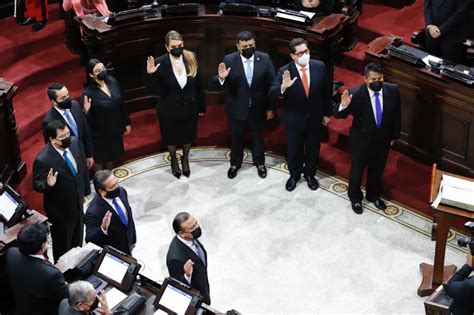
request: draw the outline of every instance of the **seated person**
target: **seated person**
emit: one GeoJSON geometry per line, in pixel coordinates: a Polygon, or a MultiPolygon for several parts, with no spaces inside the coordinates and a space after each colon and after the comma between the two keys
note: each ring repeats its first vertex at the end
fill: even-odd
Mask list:
{"type": "Polygon", "coordinates": [[[33,223],[24,226],[20,231],[17,237],[17,242],[18,248],[14,247],[8,250],[6,260],[6,269],[11,288],[13,292],[16,308],[16,315],[23,315],[38,314],[50,315],[58,313],[58,306],[61,300],[67,296],[68,292],[68,288],[63,275],[60,271],[45,258],[44,254],[47,249],[47,229],[45,225],[41,223],[33,223]]]}
{"type": "Polygon", "coordinates": [[[107,4],[105,0],[63,0],[63,8],[66,12],[73,9],[77,17],[82,16],[86,14],[93,14],[105,16],[109,16],[110,14],[107,4]]]}
{"type": "Polygon", "coordinates": [[[307,11],[322,15],[330,15],[334,10],[335,4],[334,0],[299,0],[295,2],[297,11],[298,10],[307,11]]]}
{"type": "Polygon", "coordinates": [[[445,292],[453,299],[453,301],[450,307],[451,314],[456,315],[470,315],[474,314],[474,277],[470,276],[473,270],[472,258],[472,254],[469,248],[467,255],[467,263],[451,277],[447,283],[443,284],[445,292]]]}
{"type": "Polygon", "coordinates": [[[69,286],[69,297],[62,300],[59,306],[58,315],[69,315],[92,314],[111,314],[104,291],[102,291],[97,295],[95,290],[92,284],[86,281],[80,281],[82,280],[73,282],[69,286]]]}

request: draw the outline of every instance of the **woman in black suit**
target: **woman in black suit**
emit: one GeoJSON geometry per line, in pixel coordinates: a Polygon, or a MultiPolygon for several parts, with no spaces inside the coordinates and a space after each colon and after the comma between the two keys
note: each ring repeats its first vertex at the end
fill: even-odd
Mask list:
{"type": "Polygon", "coordinates": [[[86,72],[88,83],[83,95],[84,110],[86,113],[90,129],[94,152],[94,158],[96,162],[96,170],[105,169],[112,169],[113,162],[119,159],[124,152],[123,135],[129,134],[131,130],[131,122],[122,97],[122,92],[116,79],[106,73],[107,71],[103,64],[97,59],[91,59],[86,66],[86,72]]]}
{"type": "Polygon", "coordinates": [[[148,85],[161,97],[157,106],[157,110],[162,140],[167,146],[171,159],[171,169],[174,176],[180,179],[181,173],[176,154],[177,147],[182,145],[183,155],[181,159],[183,172],[186,177],[190,177],[189,154],[191,145],[196,139],[198,116],[202,116],[206,110],[205,97],[201,84],[197,60],[194,53],[183,49],[183,38],[177,31],[169,31],[165,38],[165,46],[168,53],[156,58],[149,56],[147,62],[148,85]]]}

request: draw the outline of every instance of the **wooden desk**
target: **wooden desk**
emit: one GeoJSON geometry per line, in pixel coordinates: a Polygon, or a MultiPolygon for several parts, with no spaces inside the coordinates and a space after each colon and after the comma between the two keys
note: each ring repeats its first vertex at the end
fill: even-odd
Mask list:
{"type": "Polygon", "coordinates": [[[385,36],[376,39],[370,43],[365,55],[367,60],[380,63],[385,66],[385,80],[399,85],[402,99],[402,116],[401,137],[397,143],[396,149],[418,160],[429,164],[436,163],[445,170],[470,177],[474,177],[474,88],[459,82],[434,73],[424,68],[416,67],[404,61],[392,57],[387,54],[387,47],[393,43],[401,42],[401,38],[394,36],[385,36]]]}
{"type": "MultiPolygon", "coordinates": [[[[436,241],[434,264],[420,263],[420,269],[424,278],[418,290],[418,296],[426,296],[432,294],[442,283],[447,281],[456,271],[457,267],[453,265],[448,266],[444,266],[446,244],[451,223],[455,218],[474,219],[474,212],[469,211],[442,204],[434,208],[435,212],[433,224],[432,237],[436,241]]],[[[432,178],[430,194],[430,204],[435,200],[438,194],[443,173],[444,174],[472,181],[473,179],[468,178],[452,174],[438,170],[435,163],[432,169],[432,178]]]]}
{"type": "Polygon", "coordinates": [[[424,303],[425,309],[425,315],[448,315],[450,314],[449,310],[452,300],[444,291],[443,286],[439,286],[433,293],[430,297],[426,299],[424,303]]]}
{"type": "Polygon", "coordinates": [[[87,28],[87,17],[78,18],[86,46],[91,57],[99,59],[113,68],[112,73],[118,80],[124,92],[124,98],[130,112],[132,112],[154,107],[154,96],[145,88],[146,70],[146,57],[150,55],[157,57],[165,52],[164,42],[165,34],[170,30],[176,30],[183,35],[186,48],[196,52],[199,62],[204,85],[208,96],[208,103],[219,104],[223,103],[222,93],[211,82],[212,76],[217,74],[218,65],[226,54],[236,51],[235,38],[240,31],[247,30],[254,32],[257,36],[256,44],[258,50],[268,53],[277,68],[290,61],[288,43],[295,37],[304,37],[309,43],[312,56],[321,59],[325,62],[332,81],[333,73],[333,58],[342,40],[344,26],[350,22],[349,17],[343,14],[335,14],[325,17],[312,27],[299,24],[259,17],[231,16],[222,16],[217,14],[217,6],[203,6],[199,15],[189,16],[162,17],[128,22],[114,26],[102,33],[97,30],[98,26],[87,28]]]}

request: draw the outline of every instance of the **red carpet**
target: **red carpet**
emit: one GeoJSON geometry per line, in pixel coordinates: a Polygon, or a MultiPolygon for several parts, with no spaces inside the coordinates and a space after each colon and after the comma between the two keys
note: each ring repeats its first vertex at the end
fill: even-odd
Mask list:
{"type": "MultiPolygon", "coordinates": [[[[64,22],[59,18],[57,5],[51,5],[50,20],[44,30],[36,33],[31,32],[30,28],[17,25],[11,17],[0,21],[0,74],[18,85],[19,89],[15,101],[16,115],[23,159],[27,164],[28,174],[17,188],[28,200],[32,208],[42,210],[42,197],[32,190],[31,168],[33,160],[43,145],[42,137],[39,131],[41,121],[50,104],[47,98],[46,89],[50,82],[57,81],[66,83],[73,98],[81,94],[84,75],[77,56],[71,54],[64,44],[64,22]]],[[[336,67],[335,78],[345,83],[344,89],[362,82],[362,70],[365,64],[363,60],[365,47],[371,40],[382,34],[398,34],[408,40],[412,32],[423,25],[422,8],[422,0],[418,0],[411,6],[399,10],[375,3],[364,3],[363,13],[359,22],[359,42],[353,51],[344,54],[344,58],[341,65],[336,67]]],[[[406,205],[426,215],[432,215],[427,201],[430,178],[430,166],[420,164],[408,157],[392,151],[386,168],[383,195],[406,205]]],[[[159,138],[159,129],[154,109],[132,114],[132,133],[125,138],[126,152],[123,161],[154,153],[162,150],[159,138]]],[[[350,159],[347,149],[347,136],[351,120],[333,120],[329,129],[329,140],[322,145],[320,167],[326,171],[347,179],[350,166],[350,159]]],[[[209,105],[207,114],[200,119],[198,146],[228,146],[224,108],[220,105],[209,105]]],[[[266,135],[267,150],[284,155],[287,150],[282,126],[275,121],[268,124],[266,135]]]]}

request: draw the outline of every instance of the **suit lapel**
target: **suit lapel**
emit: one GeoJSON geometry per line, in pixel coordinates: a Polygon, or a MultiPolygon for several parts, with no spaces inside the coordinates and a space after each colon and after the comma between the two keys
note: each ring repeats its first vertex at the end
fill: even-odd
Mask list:
{"type": "Polygon", "coordinates": [[[390,105],[391,94],[391,91],[384,85],[382,90],[383,92],[382,101],[383,99],[382,116],[382,123],[383,125],[386,120],[386,116],[390,105]]]}
{"type": "Polygon", "coordinates": [[[301,77],[297,68],[294,61],[292,61],[289,66],[290,72],[290,78],[293,79],[296,75],[298,78],[294,84],[296,84],[297,85],[293,87],[300,89],[300,93],[303,93],[305,96],[305,91],[303,86],[301,77]]]}
{"type": "Polygon", "coordinates": [[[362,91],[365,101],[363,103],[367,108],[365,109],[369,118],[370,122],[371,120],[372,125],[376,126],[376,123],[372,105],[372,102],[368,88],[364,83],[364,85],[362,91]]]}
{"type": "Polygon", "coordinates": [[[309,68],[309,72],[310,80],[309,88],[308,99],[311,98],[316,91],[316,85],[318,80],[317,76],[317,72],[315,64],[311,64],[311,62],[310,60],[308,64],[309,68]]]}
{"type": "MultiPolygon", "coordinates": [[[[238,51],[235,55],[235,63],[236,63],[238,68],[241,73],[245,83],[247,83],[247,79],[245,73],[244,67],[241,56],[239,52],[238,51]]],[[[245,84],[246,87],[248,87],[248,84],[245,84]]]]}
{"type": "MultiPolygon", "coordinates": [[[[189,255],[193,257],[193,262],[197,262],[206,267],[206,266],[199,256],[188,246],[185,244],[175,236],[177,242],[181,249],[189,255]]],[[[200,247],[202,248],[205,255],[207,261],[207,255],[202,246],[200,247]]]]}
{"type": "MultiPolygon", "coordinates": [[[[168,70],[172,78],[173,83],[175,86],[175,90],[181,90],[181,86],[179,84],[175,74],[174,73],[171,62],[169,54],[168,54],[165,59],[164,62],[165,67],[169,69],[168,70]]],[[[184,61],[184,56],[183,59],[184,61]]],[[[185,66],[186,68],[186,65],[185,66]]]]}
{"type": "Polygon", "coordinates": [[[59,171],[57,172],[61,171],[62,173],[69,172],[72,176],[72,174],[68,167],[67,166],[65,161],[61,155],[55,149],[51,143],[47,143],[47,152],[53,162],[52,164],[56,166],[57,169],[52,168],[54,172],[59,171]]]}
{"type": "Polygon", "coordinates": [[[259,55],[258,52],[255,52],[254,57],[253,70],[251,86],[249,87],[253,88],[254,87],[254,83],[256,80],[257,75],[261,72],[262,68],[261,67],[261,60],[259,55]]]}
{"type": "MultiPolygon", "coordinates": [[[[123,224],[120,217],[117,212],[115,208],[111,205],[101,196],[100,195],[99,203],[100,201],[100,206],[101,206],[107,209],[112,213],[112,217],[114,217],[116,221],[120,223],[123,227],[123,224]]],[[[124,201],[120,197],[122,196],[119,196],[120,199],[125,206],[126,207],[127,207],[124,201]]],[[[126,210],[128,215],[128,209],[124,209],[126,210]]],[[[128,220],[129,225],[130,224],[130,220],[128,220]]],[[[129,216],[128,216],[129,218],[131,217],[129,216]]]]}

